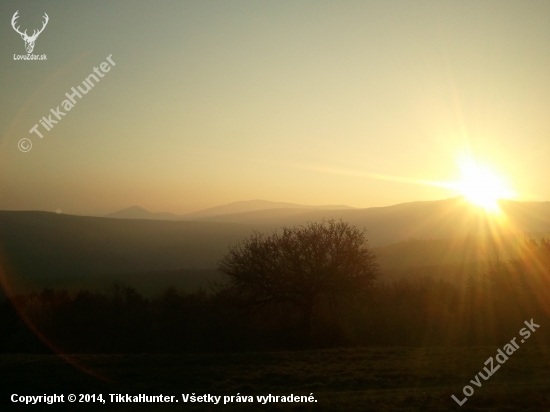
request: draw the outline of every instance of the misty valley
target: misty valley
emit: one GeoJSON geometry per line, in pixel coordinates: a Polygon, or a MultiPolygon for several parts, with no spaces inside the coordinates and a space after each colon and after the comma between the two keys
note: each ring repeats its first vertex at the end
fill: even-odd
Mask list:
{"type": "MultiPolygon", "coordinates": [[[[451,394],[459,394],[467,373],[475,373],[474,363],[513,337],[524,320],[535,318],[541,328],[499,373],[475,392],[476,401],[506,405],[514,392],[526,410],[535,410],[545,396],[541,385],[546,373],[529,377],[534,397],[527,397],[518,386],[510,393],[509,386],[527,378],[518,370],[546,355],[550,336],[547,299],[550,289],[549,203],[505,203],[507,218],[505,227],[458,197],[442,201],[409,203],[385,208],[357,209],[342,207],[320,209],[263,203],[231,205],[190,217],[153,216],[134,207],[108,217],[75,216],[42,212],[0,212],[4,300],[1,308],[2,364],[25,371],[22,362],[30,358],[37,372],[46,368],[60,375],[56,385],[69,385],[77,390],[90,385],[98,391],[139,391],[139,382],[147,375],[155,375],[165,391],[178,392],[180,385],[207,393],[265,397],[267,392],[312,394],[326,406],[305,403],[300,407],[315,410],[343,409],[378,410],[383,405],[391,410],[437,410],[448,407],[451,394]]],[[[18,386],[16,380],[3,383],[6,390],[18,386]]],[[[227,408],[238,410],[244,406],[231,403],[227,408]]]]}

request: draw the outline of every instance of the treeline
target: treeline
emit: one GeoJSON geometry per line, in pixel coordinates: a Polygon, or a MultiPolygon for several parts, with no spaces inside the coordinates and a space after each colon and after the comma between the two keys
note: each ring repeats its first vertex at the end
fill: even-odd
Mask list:
{"type": "Polygon", "coordinates": [[[532,319],[541,326],[530,340],[545,342],[550,338],[550,242],[544,240],[540,242],[530,242],[517,259],[504,262],[492,262],[482,276],[459,285],[426,277],[376,284],[366,293],[353,299],[341,300],[319,300],[314,307],[311,334],[304,336],[299,312],[292,306],[279,303],[252,307],[247,306],[228,290],[221,288],[214,292],[183,293],[171,287],[155,298],[146,298],[129,286],[115,285],[106,292],[81,291],[73,295],[63,290],[45,289],[40,293],[16,296],[4,302],[0,310],[0,350],[4,352],[38,352],[50,350],[74,353],[158,353],[297,349],[295,348],[367,345],[385,346],[476,345],[501,345],[518,335],[524,321],[532,319]]]}

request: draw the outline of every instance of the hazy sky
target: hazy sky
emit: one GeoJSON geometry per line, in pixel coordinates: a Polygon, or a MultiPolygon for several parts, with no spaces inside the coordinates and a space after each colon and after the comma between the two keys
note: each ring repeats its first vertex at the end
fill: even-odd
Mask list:
{"type": "Polygon", "coordinates": [[[99,215],[137,204],[152,211],[187,212],[239,200],[261,199],[309,204],[345,204],[357,207],[383,206],[408,201],[440,199],[456,195],[451,190],[409,182],[414,180],[442,182],[459,179],[458,156],[469,153],[504,177],[523,199],[550,201],[550,1],[409,1],[134,1],[4,1],[0,2],[0,209],[44,210],[99,215]],[[50,130],[40,138],[28,131],[66,99],[64,95],[90,75],[110,54],[116,65],[50,130]],[[47,61],[14,61],[14,55],[26,55],[25,44],[9,23],[19,9],[18,24],[29,33],[40,27],[44,11],[49,15],[48,25],[37,39],[33,54],[47,54],[47,61]],[[31,139],[33,149],[23,154],[17,146],[21,138],[31,139]]]}

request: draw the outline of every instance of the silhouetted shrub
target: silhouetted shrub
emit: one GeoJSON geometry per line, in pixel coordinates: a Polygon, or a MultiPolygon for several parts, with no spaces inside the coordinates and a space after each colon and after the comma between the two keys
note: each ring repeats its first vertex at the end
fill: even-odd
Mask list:
{"type": "MultiPolygon", "coordinates": [[[[183,293],[171,287],[154,299],[147,299],[131,287],[116,285],[104,293],[83,290],[73,295],[63,290],[44,289],[41,293],[15,296],[0,305],[0,350],[4,352],[43,352],[47,349],[36,336],[41,336],[55,350],[78,353],[158,353],[294,349],[301,346],[300,320],[303,314],[295,305],[272,301],[260,307],[243,306],[230,290],[223,289],[215,293],[183,293]]],[[[354,299],[321,300],[317,303],[310,344],[315,347],[370,345],[428,346],[433,345],[501,345],[516,336],[524,321],[532,319],[541,326],[531,339],[545,344],[550,336],[550,244],[544,240],[540,242],[529,242],[515,259],[505,263],[497,262],[489,266],[483,276],[458,285],[427,277],[388,283],[376,283],[364,294],[354,299]]]]}

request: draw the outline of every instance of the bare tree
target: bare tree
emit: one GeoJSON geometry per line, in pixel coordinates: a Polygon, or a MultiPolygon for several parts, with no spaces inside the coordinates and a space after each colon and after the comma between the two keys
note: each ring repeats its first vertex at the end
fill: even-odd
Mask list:
{"type": "Polygon", "coordinates": [[[289,302],[301,311],[304,331],[309,336],[314,305],[321,299],[337,299],[355,295],[369,288],[375,280],[378,268],[375,255],[366,245],[365,230],[361,231],[345,222],[332,220],[322,223],[311,223],[306,226],[290,228],[282,227],[282,233],[275,232],[268,236],[255,232],[251,237],[231,248],[228,254],[219,262],[219,269],[227,278],[229,286],[250,304],[282,303],[289,302]]]}

